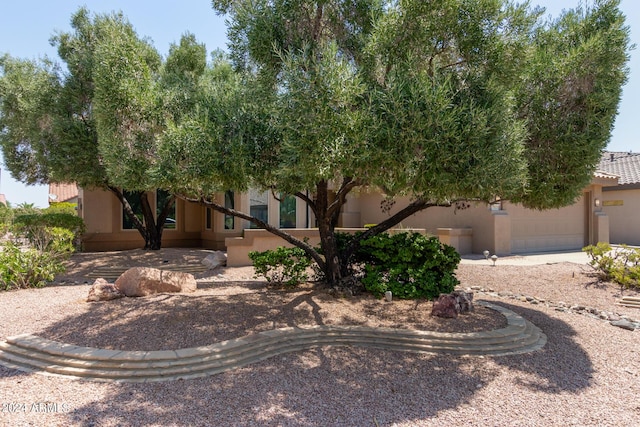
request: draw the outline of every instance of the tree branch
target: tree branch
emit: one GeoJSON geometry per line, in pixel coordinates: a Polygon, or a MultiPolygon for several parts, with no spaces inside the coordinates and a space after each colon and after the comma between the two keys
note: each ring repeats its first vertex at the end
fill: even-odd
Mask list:
{"type": "Polygon", "coordinates": [[[354,237],[350,242],[345,250],[342,258],[343,262],[347,262],[359,246],[361,241],[368,238],[382,233],[388,230],[392,227],[408,217],[416,213],[431,207],[450,207],[459,200],[451,201],[443,203],[427,201],[423,199],[419,199],[407,205],[407,206],[389,218],[377,225],[354,237]]]}
{"type": "Polygon", "coordinates": [[[305,194],[301,192],[295,192],[294,195],[312,207],[313,210],[315,208],[315,204],[311,198],[310,198],[305,194]]]}
{"type": "Polygon", "coordinates": [[[127,216],[132,222],[133,224],[143,237],[145,236],[146,232],[145,227],[143,223],[135,214],[131,206],[121,190],[115,187],[107,186],[108,189],[116,196],[123,206],[124,211],[127,216]]]}
{"type": "Polygon", "coordinates": [[[467,60],[463,59],[454,63],[448,64],[441,67],[440,66],[440,70],[441,70],[463,64],[467,62],[467,60]]]}
{"type": "Polygon", "coordinates": [[[171,195],[165,202],[164,206],[162,208],[160,213],[157,218],[156,228],[159,232],[164,228],[166,219],[167,219],[172,207],[175,205],[176,195],[171,195]]]}
{"type": "Polygon", "coordinates": [[[339,215],[341,207],[346,203],[346,197],[351,190],[360,184],[358,180],[354,180],[350,177],[344,178],[341,186],[336,195],[336,199],[329,206],[327,210],[327,217],[333,218],[338,215],[339,215]]]}
{"type": "Polygon", "coordinates": [[[227,208],[203,197],[197,198],[192,198],[185,195],[177,194],[177,197],[187,201],[204,205],[224,214],[236,217],[249,221],[292,244],[293,245],[304,250],[306,254],[314,260],[322,270],[324,269],[325,261],[322,257],[312,246],[305,242],[296,238],[280,229],[252,216],[234,209],[227,208]]]}

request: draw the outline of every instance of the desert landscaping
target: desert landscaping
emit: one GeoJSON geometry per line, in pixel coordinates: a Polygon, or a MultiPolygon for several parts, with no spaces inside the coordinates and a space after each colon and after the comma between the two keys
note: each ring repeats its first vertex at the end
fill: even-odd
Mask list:
{"type": "MultiPolygon", "coordinates": [[[[448,425],[622,425],[640,416],[640,404],[635,397],[640,393],[640,344],[635,331],[611,325],[616,319],[634,322],[640,317],[639,309],[616,304],[625,296],[638,297],[637,293],[597,281],[590,266],[567,262],[538,265],[496,265],[462,262],[457,271],[460,287],[474,291],[474,298],[503,306],[535,324],[549,339],[544,347],[531,353],[506,356],[474,356],[403,352],[347,346],[326,346],[275,356],[260,362],[204,378],[143,384],[101,382],[23,372],[0,366],[0,386],[3,391],[0,423],[7,425],[113,426],[120,425],[387,425],[411,426],[448,425]]],[[[506,320],[497,312],[477,305],[474,311],[451,320],[431,317],[431,302],[376,299],[366,295],[338,298],[312,282],[295,290],[269,289],[264,281],[254,278],[253,267],[203,269],[194,267],[197,289],[193,292],[155,295],[89,303],[86,299],[96,272],[126,266],[199,265],[207,250],[166,249],[151,252],[81,253],[73,255],[66,272],[47,288],[10,291],[1,293],[0,339],[26,333],[65,343],[107,349],[150,351],[196,347],[287,326],[354,325],[448,332],[471,332],[503,328],[506,320]]]]}

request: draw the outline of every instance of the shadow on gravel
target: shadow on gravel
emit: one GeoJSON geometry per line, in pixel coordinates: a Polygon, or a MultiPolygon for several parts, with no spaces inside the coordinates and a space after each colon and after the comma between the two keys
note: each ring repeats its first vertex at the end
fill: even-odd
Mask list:
{"type": "MultiPolygon", "coordinates": [[[[161,294],[140,298],[124,298],[114,301],[90,303],[90,309],[82,315],[70,317],[43,330],[39,335],[46,338],[71,344],[98,348],[152,351],[162,349],[175,349],[207,345],[256,332],[299,324],[322,323],[311,299],[301,295],[286,305],[283,301],[285,294],[255,291],[250,293],[226,296],[177,294],[161,294]],[[294,305],[303,305],[305,309],[294,310],[294,305]]],[[[236,282],[246,288],[254,283],[236,282]]],[[[265,284],[259,283],[263,290],[265,284]]]]}
{"type": "MultiPolygon", "coordinates": [[[[569,325],[542,312],[502,302],[495,302],[520,314],[541,328],[549,338],[546,348],[534,353],[514,356],[477,358],[461,356],[416,354],[351,347],[325,347],[282,355],[232,371],[200,379],[144,384],[117,383],[106,385],[107,397],[72,410],[67,415],[69,424],[85,426],[110,425],[275,425],[313,426],[352,425],[388,425],[436,418],[440,412],[471,404],[475,395],[498,377],[550,395],[565,392],[576,393],[590,386],[593,369],[589,356],[574,340],[575,332],[569,325]]],[[[183,347],[180,335],[190,335],[190,343],[210,344],[214,337],[237,336],[263,327],[267,317],[269,328],[323,322],[311,298],[303,294],[283,305],[277,293],[258,292],[249,298],[245,295],[223,299],[210,296],[186,297],[178,294],[124,301],[123,309],[115,313],[110,303],[97,304],[86,315],[88,319],[69,318],[50,328],[48,337],[68,342],[81,342],[85,345],[110,339],[115,347],[131,347],[133,337],[140,337],[140,328],[144,328],[149,339],[137,345],[140,349],[161,349],[153,337],[158,336],[163,342],[162,348],[183,347]],[[180,333],[168,336],[161,334],[167,322],[178,322],[180,333]],[[97,327],[80,330],[74,323],[86,325],[89,319],[97,327]],[[172,304],[155,304],[155,297],[172,304]]]]}
{"type": "Polygon", "coordinates": [[[594,370],[588,354],[574,339],[576,332],[570,325],[558,319],[552,318],[540,311],[516,305],[493,301],[495,303],[513,311],[535,324],[547,335],[548,341],[544,348],[535,352],[518,356],[498,358],[494,360],[501,365],[507,367],[515,373],[515,381],[536,391],[541,391],[549,393],[570,392],[578,392],[590,386],[594,370]],[[524,374],[520,377],[517,372],[524,374]]]}

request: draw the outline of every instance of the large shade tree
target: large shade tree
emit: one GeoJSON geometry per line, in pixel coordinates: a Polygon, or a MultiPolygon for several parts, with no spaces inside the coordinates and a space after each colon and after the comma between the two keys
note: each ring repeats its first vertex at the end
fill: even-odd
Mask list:
{"type": "Polygon", "coordinates": [[[209,80],[192,112],[171,123],[161,140],[156,175],[164,187],[227,214],[247,219],[300,247],[317,262],[330,284],[338,285],[348,272],[349,258],[362,239],[383,232],[410,215],[434,206],[450,206],[458,201],[509,199],[540,210],[571,204],[590,181],[596,163],[609,138],[627,71],[629,32],[616,0],[596,1],[591,7],[567,11],[554,22],[545,22],[542,9],[496,0],[391,1],[373,0],[312,1],[258,0],[213,0],[214,9],[228,17],[231,61],[238,74],[209,80]],[[225,207],[212,196],[216,190],[245,190],[250,186],[296,196],[306,202],[315,215],[321,239],[321,251],[252,216],[225,207]],[[348,194],[365,187],[382,192],[390,202],[399,196],[409,196],[410,202],[339,250],[334,232],[348,194]]]}
{"type": "Polygon", "coordinates": [[[71,17],[72,32],[56,34],[51,40],[63,64],[57,65],[48,59],[38,61],[18,59],[5,55],[0,60],[0,140],[7,167],[15,178],[28,184],[55,182],[74,182],[85,188],[101,188],[112,192],[122,203],[125,215],[142,236],[148,249],[160,249],[165,222],[175,203],[175,196],[165,197],[156,213],[148,197],[148,191],[155,189],[150,170],[153,160],[153,146],[156,136],[163,131],[163,124],[168,115],[178,115],[185,107],[188,81],[203,70],[206,63],[204,46],[198,44],[192,35],[185,35],[179,45],[173,45],[165,62],[149,43],[137,35],[132,26],[121,14],[93,15],[82,7],[71,17]],[[132,208],[133,201],[141,208],[140,214],[132,208]]]}

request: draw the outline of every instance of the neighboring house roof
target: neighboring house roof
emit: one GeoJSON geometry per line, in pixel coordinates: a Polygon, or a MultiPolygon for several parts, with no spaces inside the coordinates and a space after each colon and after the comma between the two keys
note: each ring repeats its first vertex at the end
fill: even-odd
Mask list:
{"type": "Polygon", "coordinates": [[[640,153],[626,152],[612,152],[604,151],[598,167],[599,171],[619,176],[619,185],[627,188],[640,186],[640,153]]]}
{"type": "Polygon", "coordinates": [[[7,204],[6,198],[4,194],[0,194],[0,204],[2,204],[6,206],[7,204]]]}
{"type": "Polygon", "coordinates": [[[619,179],[619,176],[615,174],[605,172],[601,170],[597,170],[594,172],[594,176],[597,178],[612,179],[619,179]]]}
{"type": "Polygon", "coordinates": [[[76,184],[71,184],[62,183],[58,184],[49,184],[49,203],[56,202],[67,202],[74,201],[78,196],[78,189],[76,184]]]}

